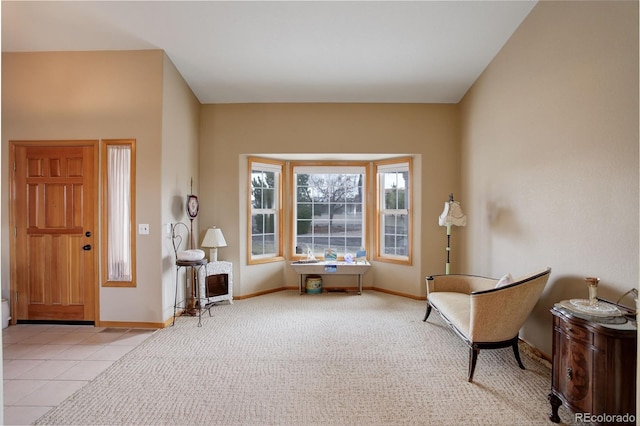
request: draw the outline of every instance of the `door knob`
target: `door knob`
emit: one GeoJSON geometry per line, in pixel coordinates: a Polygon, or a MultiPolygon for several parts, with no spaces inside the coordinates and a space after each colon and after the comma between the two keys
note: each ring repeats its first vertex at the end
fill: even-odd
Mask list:
{"type": "Polygon", "coordinates": [[[92,246],[91,248],[91,245],[87,244],[88,245],[84,245],[83,248],[82,246],[83,250],[87,251],[91,250],[92,246]]]}

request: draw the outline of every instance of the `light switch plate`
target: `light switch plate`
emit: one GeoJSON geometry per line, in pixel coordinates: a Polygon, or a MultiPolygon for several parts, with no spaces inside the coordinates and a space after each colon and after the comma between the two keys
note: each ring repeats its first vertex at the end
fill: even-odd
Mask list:
{"type": "Polygon", "coordinates": [[[149,234],[149,224],[139,224],[139,234],[143,235],[145,234],[149,234]]]}

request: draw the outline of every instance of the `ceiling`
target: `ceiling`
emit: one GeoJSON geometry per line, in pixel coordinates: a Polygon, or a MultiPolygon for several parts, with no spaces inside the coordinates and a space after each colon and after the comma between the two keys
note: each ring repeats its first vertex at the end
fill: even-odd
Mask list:
{"type": "Polygon", "coordinates": [[[99,2],[77,1],[2,1],[2,52],[163,49],[202,103],[304,102],[455,103],[459,101],[535,5],[535,1],[301,1],[115,1],[99,2]]]}

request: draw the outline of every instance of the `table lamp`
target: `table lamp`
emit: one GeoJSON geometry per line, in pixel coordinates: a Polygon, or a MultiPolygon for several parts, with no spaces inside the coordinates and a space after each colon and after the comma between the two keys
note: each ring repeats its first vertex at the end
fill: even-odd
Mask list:
{"type": "Polygon", "coordinates": [[[208,228],[202,242],[201,247],[206,248],[210,248],[210,253],[209,262],[217,262],[217,252],[219,247],[226,247],[227,245],[221,229],[214,227],[211,228],[208,228]]]}

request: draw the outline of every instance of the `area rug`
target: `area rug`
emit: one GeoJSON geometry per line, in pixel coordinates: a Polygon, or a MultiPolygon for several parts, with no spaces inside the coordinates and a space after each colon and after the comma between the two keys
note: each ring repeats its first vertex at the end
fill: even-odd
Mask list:
{"type": "MultiPolygon", "coordinates": [[[[293,291],[283,291],[213,307],[210,318],[206,313],[199,328],[195,317],[179,317],[173,327],[160,330],[58,406],[39,419],[35,424],[52,425],[457,425],[465,424],[522,425],[552,424],[548,419],[550,408],[546,398],[550,388],[550,371],[547,365],[523,353],[524,370],[518,368],[510,348],[480,351],[473,384],[467,382],[468,348],[435,314],[423,323],[424,302],[368,290],[361,295],[338,293],[301,295],[293,291]]],[[[570,415],[561,408],[562,419],[569,424],[570,415]]]]}

